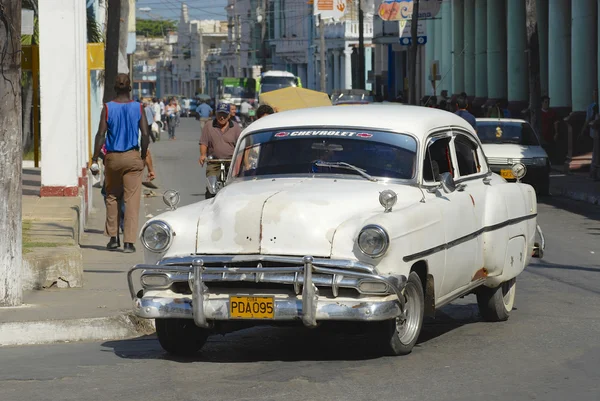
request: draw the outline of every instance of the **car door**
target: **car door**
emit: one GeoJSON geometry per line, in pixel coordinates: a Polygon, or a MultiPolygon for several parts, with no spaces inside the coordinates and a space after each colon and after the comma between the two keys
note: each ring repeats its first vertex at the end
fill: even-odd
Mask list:
{"type": "Polygon", "coordinates": [[[452,144],[456,155],[458,174],[455,180],[458,185],[463,187],[463,192],[469,195],[472,205],[470,209],[471,216],[470,217],[473,221],[473,230],[478,233],[472,241],[475,246],[471,268],[466,271],[466,276],[462,278],[463,285],[468,284],[475,279],[485,273],[480,270],[484,267],[483,254],[483,238],[481,230],[483,229],[485,222],[485,211],[487,190],[489,186],[486,182],[488,167],[478,142],[470,133],[460,130],[454,130],[452,144]]]}
{"type": "MultiPolygon", "coordinates": [[[[469,193],[461,189],[446,194],[441,187],[427,197],[427,202],[433,204],[442,214],[445,243],[439,244],[427,244],[425,248],[444,253],[445,266],[442,282],[439,288],[439,297],[444,297],[463,287],[465,283],[465,279],[473,269],[474,255],[477,247],[477,243],[473,236],[477,228],[472,199],[469,193]]],[[[450,173],[453,177],[458,178],[459,174],[453,143],[453,137],[451,132],[432,135],[428,140],[424,156],[423,173],[423,183],[425,188],[435,188],[439,183],[439,174],[450,173]]]]}

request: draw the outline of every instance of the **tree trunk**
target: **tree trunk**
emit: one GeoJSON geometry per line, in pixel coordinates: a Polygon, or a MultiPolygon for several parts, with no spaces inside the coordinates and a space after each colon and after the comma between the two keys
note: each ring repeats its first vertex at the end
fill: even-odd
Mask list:
{"type": "Polygon", "coordinates": [[[419,0],[413,0],[413,10],[411,26],[411,44],[409,56],[409,104],[415,105],[418,104],[416,98],[416,70],[418,45],[417,41],[418,27],[419,0]]]}
{"type": "Polygon", "coordinates": [[[105,68],[104,91],[103,101],[106,103],[114,99],[116,95],[114,88],[114,84],[118,73],[120,28],[121,0],[108,0],[108,12],[105,53],[105,68]]]}
{"type": "Polygon", "coordinates": [[[526,8],[527,40],[529,60],[528,59],[529,85],[529,113],[530,123],[536,132],[540,133],[541,99],[540,59],[538,33],[538,27],[536,13],[536,0],[526,0],[526,8]]]}
{"type": "Polygon", "coordinates": [[[22,298],[21,271],[22,267],[22,159],[22,138],[21,89],[20,85],[21,75],[21,0],[0,0],[0,67],[3,72],[0,81],[0,203],[3,209],[0,215],[0,306],[15,306],[21,304],[22,298]]]}

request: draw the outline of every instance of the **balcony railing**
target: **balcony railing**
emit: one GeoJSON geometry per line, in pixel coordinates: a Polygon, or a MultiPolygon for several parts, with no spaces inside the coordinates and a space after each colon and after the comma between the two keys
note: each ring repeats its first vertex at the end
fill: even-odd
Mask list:
{"type": "MultiPolygon", "coordinates": [[[[326,24],[325,29],[325,39],[358,39],[359,35],[359,23],[355,21],[342,21],[336,23],[326,24]]],[[[363,24],[363,29],[364,37],[368,39],[373,38],[373,25],[372,21],[365,21],[363,24]]]]}

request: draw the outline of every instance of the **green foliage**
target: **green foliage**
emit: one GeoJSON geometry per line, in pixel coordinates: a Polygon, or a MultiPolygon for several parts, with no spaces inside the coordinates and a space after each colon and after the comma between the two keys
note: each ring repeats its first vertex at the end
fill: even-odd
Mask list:
{"type": "Polygon", "coordinates": [[[87,43],[100,43],[104,42],[104,38],[103,33],[100,26],[96,21],[90,9],[88,9],[87,14],[87,43]]]}
{"type": "Polygon", "coordinates": [[[161,37],[165,36],[167,32],[176,30],[176,25],[175,21],[169,20],[162,21],[158,20],[136,19],[136,34],[139,35],[149,37],[161,37]]]}

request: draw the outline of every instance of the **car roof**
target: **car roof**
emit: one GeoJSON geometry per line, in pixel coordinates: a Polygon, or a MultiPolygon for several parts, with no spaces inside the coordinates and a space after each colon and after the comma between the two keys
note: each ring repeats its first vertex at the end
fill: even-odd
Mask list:
{"type": "Polygon", "coordinates": [[[529,123],[525,120],[521,119],[517,119],[497,118],[477,118],[476,121],[479,122],[499,122],[518,123],[529,123]]]}
{"type": "Polygon", "coordinates": [[[420,139],[424,139],[428,133],[441,127],[460,127],[474,134],[473,128],[467,121],[453,113],[442,110],[417,106],[411,106],[392,103],[388,105],[371,104],[365,105],[348,105],[344,107],[337,107],[327,106],[292,110],[276,113],[260,119],[252,123],[244,132],[244,136],[255,131],[274,129],[319,127],[370,129],[412,134],[420,139]]]}

